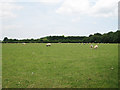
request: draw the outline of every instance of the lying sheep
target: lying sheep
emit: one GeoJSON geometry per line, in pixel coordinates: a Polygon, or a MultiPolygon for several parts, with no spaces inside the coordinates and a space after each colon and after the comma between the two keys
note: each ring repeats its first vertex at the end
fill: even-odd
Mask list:
{"type": "Polygon", "coordinates": [[[46,47],[51,46],[51,43],[47,43],[46,46],[46,47]]]}
{"type": "Polygon", "coordinates": [[[98,45],[96,45],[95,44],[94,49],[97,49],[98,47],[98,45]]]}
{"type": "Polygon", "coordinates": [[[24,45],[27,43],[22,43],[24,45]]]}

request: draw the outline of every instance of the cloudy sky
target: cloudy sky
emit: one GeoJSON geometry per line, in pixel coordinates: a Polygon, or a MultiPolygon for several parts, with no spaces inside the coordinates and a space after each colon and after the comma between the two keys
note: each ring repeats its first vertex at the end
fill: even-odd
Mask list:
{"type": "Polygon", "coordinates": [[[7,36],[9,38],[16,38],[20,39],[27,38],[38,38],[51,35],[62,35],[69,36],[73,35],[80,36],[88,36],[89,34],[98,33],[96,32],[102,33],[106,33],[110,31],[116,31],[118,28],[118,1],[120,0],[0,0],[0,31],[2,34],[2,36],[0,32],[0,40],[7,36]]]}

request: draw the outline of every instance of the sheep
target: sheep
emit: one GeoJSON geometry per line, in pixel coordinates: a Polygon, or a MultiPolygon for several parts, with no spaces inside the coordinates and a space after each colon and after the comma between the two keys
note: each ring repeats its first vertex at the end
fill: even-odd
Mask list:
{"type": "Polygon", "coordinates": [[[22,43],[24,45],[27,43],[22,43]]]}
{"type": "Polygon", "coordinates": [[[94,49],[97,49],[98,47],[98,45],[96,45],[95,44],[94,49]]]}
{"type": "Polygon", "coordinates": [[[51,43],[47,43],[46,46],[46,47],[51,46],[51,43]]]}
{"type": "Polygon", "coordinates": [[[93,48],[93,45],[91,44],[90,48],[93,48]]]}

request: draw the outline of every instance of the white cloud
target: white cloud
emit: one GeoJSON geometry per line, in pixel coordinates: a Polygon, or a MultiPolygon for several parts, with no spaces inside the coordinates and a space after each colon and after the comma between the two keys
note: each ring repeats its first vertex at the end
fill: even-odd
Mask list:
{"type": "Polygon", "coordinates": [[[93,24],[97,24],[97,22],[93,22],[93,24]]]}
{"type": "Polygon", "coordinates": [[[57,13],[66,14],[74,14],[78,13],[81,14],[85,13],[87,12],[84,12],[88,10],[90,6],[88,0],[65,0],[61,7],[56,11],[57,13]]]}
{"type": "Polygon", "coordinates": [[[60,8],[59,8],[55,11],[60,14],[66,14],[71,15],[72,13],[72,15],[76,14],[83,15],[88,15],[98,17],[109,17],[117,15],[117,9],[118,5],[117,5],[119,0],[94,0],[94,2],[91,2],[91,0],[64,0],[64,1],[60,8]]]}
{"type": "MultiPolygon", "coordinates": [[[[86,15],[98,17],[109,17],[117,15],[118,10],[117,9],[118,5],[117,7],[117,4],[119,0],[0,0],[0,2],[7,2],[7,3],[8,4],[8,2],[38,2],[45,4],[53,4],[51,5],[61,3],[63,4],[56,10],[57,13],[62,14],[72,15],[77,14],[82,15],[86,15]]],[[[16,17],[16,15],[11,11],[13,10],[22,8],[20,7],[22,6],[11,5],[11,3],[9,3],[9,4],[10,5],[6,5],[3,6],[7,8],[4,11],[3,16],[16,17]]],[[[1,15],[1,10],[0,13],[1,15]]]]}
{"type": "Polygon", "coordinates": [[[10,2],[5,2],[6,0],[3,2],[3,0],[0,0],[0,17],[2,17],[2,18],[13,18],[17,16],[14,12],[15,10],[21,10],[23,8],[23,6],[19,6],[13,3],[12,3],[12,1],[15,1],[15,0],[7,0],[10,1],[10,2]],[[11,2],[11,3],[10,3],[11,2]]]}
{"type": "Polygon", "coordinates": [[[17,28],[21,28],[23,26],[19,25],[3,25],[3,30],[8,30],[13,29],[13,30],[17,28]]]}
{"type": "Polygon", "coordinates": [[[0,0],[0,2],[13,2],[17,0],[15,0],[0,0]]]}
{"type": "Polygon", "coordinates": [[[0,1],[5,2],[38,2],[51,4],[56,4],[61,2],[65,0],[0,0],[0,1]]]}
{"type": "Polygon", "coordinates": [[[54,2],[54,4],[62,2],[64,0],[35,0],[33,1],[45,3],[49,3],[53,4],[54,2]]]}
{"type": "Polygon", "coordinates": [[[17,17],[17,14],[14,13],[15,10],[20,10],[24,7],[22,6],[17,5],[14,3],[19,2],[39,2],[43,4],[53,4],[51,5],[56,4],[61,2],[64,0],[0,0],[0,17],[5,18],[13,18],[17,17]]]}
{"type": "Polygon", "coordinates": [[[97,2],[96,3],[94,6],[90,8],[90,12],[89,13],[94,16],[108,17],[114,16],[117,15],[117,14],[118,10],[117,12],[118,4],[118,0],[100,0],[97,2]]]}
{"type": "Polygon", "coordinates": [[[77,18],[73,18],[72,21],[73,22],[77,22],[82,18],[78,17],[77,18]]]}

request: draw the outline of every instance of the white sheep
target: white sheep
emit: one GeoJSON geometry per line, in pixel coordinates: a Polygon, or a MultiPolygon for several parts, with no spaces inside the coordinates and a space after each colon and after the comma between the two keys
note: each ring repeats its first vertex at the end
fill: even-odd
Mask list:
{"type": "Polygon", "coordinates": [[[93,48],[93,45],[91,44],[90,48],[93,48]]]}
{"type": "Polygon", "coordinates": [[[98,45],[96,45],[95,44],[94,49],[97,49],[98,47],[98,45]]]}
{"type": "Polygon", "coordinates": [[[52,45],[50,44],[52,43],[47,43],[46,45],[47,47],[52,45]]]}
{"type": "Polygon", "coordinates": [[[24,45],[27,43],[22,43],[24,45]]]}

